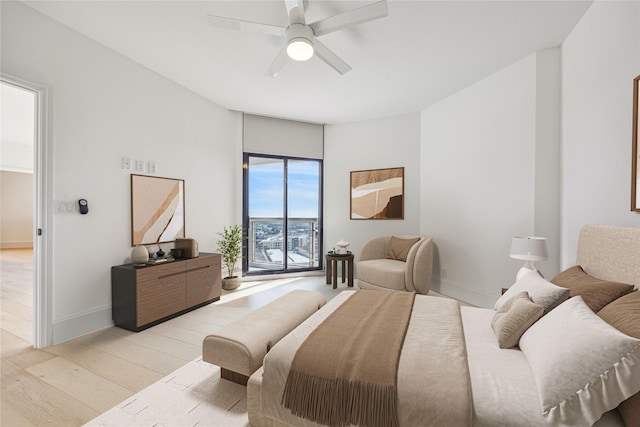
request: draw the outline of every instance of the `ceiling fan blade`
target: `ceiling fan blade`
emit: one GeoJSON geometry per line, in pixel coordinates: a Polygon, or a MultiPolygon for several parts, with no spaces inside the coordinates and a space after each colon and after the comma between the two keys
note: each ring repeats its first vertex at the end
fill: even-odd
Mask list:
{"type": "Polygon", "coordinates": [[[316,37],[318,36],[339,30],[344,28],[384,17],[388,15],[388,6],[386,0],[382,0],[377,2],[337,15],[316,22],[309,25],[313,30],[316,37]]]}
{"type": "Polygon", "coordinates": [[[264,34],[278,36],[286,36],[286,28],[268,24],[258,23],[230,18],[208,15],[207,17],[209,25],[217,28],[237,30],[264,34]]]}
{"type": "Polygon", "coordinates": [[[342,75],[351,70],[352,68],[344,61],[340,58],[332,51],[318,40],[314,38],[313,43],[314,50],[316,56],[329,65],[329,66],[342,75]]]}
{"type": "Polygon", "coordinates": [[[277,76],[288,60],[288,56],[286,50],[286,44],[279,52],[265,73],[265,77],[266,76],[274,78],[277,76]]]}
{"type": "Polygon", "coordinates": [[[304,24],[306,23],[304,15],[304,9],[303,0],[284,0],[287,11],[287,16],[288,14],[290,24],[299,23],[304,24]]]}

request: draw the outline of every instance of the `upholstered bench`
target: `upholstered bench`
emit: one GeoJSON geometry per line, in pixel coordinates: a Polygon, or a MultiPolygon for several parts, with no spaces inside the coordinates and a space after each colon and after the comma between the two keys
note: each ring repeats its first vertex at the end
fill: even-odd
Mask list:
{"type": "Polygon", "coordinates": [[[246,386],[249,376],[262,366],[264,357],[271,348],[275,344],[326,303],[326,298],[318,292],[303,290],[294,290],[254,311],[244,317],[221,328],[203,339],[203,360],[221,367],[221,377],[246,386]]]}

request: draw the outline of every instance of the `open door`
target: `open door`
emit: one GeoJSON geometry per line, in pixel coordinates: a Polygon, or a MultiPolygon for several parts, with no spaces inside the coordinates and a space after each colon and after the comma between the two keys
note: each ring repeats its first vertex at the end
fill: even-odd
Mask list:
{"type": "MultiPolygon", "coordinates": [[[[49,267],[49,256],[52,242],[47,231],[52,229],[52,221],[51,214],[47,207],[52,205],[48,199],[52,193],[51,185],[52,181],[49,157],[50,147],[48,138],[47,113],[47,92],[45,88],[1,73],[0,82],[4,90],[12,92],[29,105],[24,115],[30,115],[29,109],[32,115],[25,120],[33,129],[26,131],[32,133],[32,145],[31,170],[34,176],[32,235],[33,243],[33,344],[36,349],[53,345],[52,320],[52,306],[51,277],[49,267]]],[[[8,151],[27,151],[23,144],[17,143],[10,147],[8,151]]],[[[10,120],[3,113],[3,121],[10,120]]],[[[19,165],[15,168],[21,168],[29,165],[19,165]]],[[[5,139],[3,134],[3,145],[5,139]]]]}

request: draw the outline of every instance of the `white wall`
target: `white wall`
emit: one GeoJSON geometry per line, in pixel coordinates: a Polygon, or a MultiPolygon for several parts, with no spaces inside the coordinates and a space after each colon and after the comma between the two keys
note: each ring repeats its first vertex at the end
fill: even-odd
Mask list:
{"type": "MultiPolygon", "coordinates": [[[[558,198],[536,198],[536,186],[558,186],[558,168],[544,162],[547,157],[553,160],[553,144],[559,147],[559,129],[549,132],[545,150],[540,149],[537,137],[538,120],[553,121],[546,115],[557,114],[559,103],[557,81],[559,77],[558,54],[552,51],[539,56],[532,55],[492,75],[422,112],[421,119],[421,163],[420,228],[422,233],[433,236],[436,246],[433,289],[480,306],[491,306],[500,293],[500,288],[510,286],[522,262],[508,258],[512,236],[537,234],[537,223],[540,228],[553,229],[557,216],[558,198]],[[538,182],[536,177],[541,164],[547,168],[551,183],[546,180],[538,182]],[[544,99],[555,111],[539,112],[538,98],[544,99]],[[539,69],[548,73],[546,79],[539,69]]],[[[557,263],[539,266],[543,273],[557,263]]],[[[542,236],[550,238],[549,244],[552,249],[557,245],[552,236],[542,236]]]]}
{"type": "Polygon", "coordinates": [[[552,48],[536,53],[536,81],[535,152],[534,221],[533,231],[537,236],[546,237],[549,257],[547,261],[538,264],[537,266],[547,278],[551,278],[561,271],[560,264],[560,250],[561,242],[560,238],[561,220],[560,214],[561,202],[561,161],[560,157],[561,149],[561,48],[552,48]]]}
{"type": "Polygon", "coordinates": [[[20,173],[16,172],[0,171],[0,248],[31,248],[33,245],[33,224],[34,176],[30,173],[20,173]]]}
{"type": "Polygon", "coordinates": [[[324,233],[325,249],[330,250],[341,238],[351,242],[350,248],[356,255],[356,262],[359,250],[365,241],[375,236],[386,234],[415,234],[419,233],[420,164],[420,118],[418,113],[407,115],[347,124],[325,125],[324,180],[324,233]],[[395,167],[405,167],[404,220],[350,220],[350,172],[353,171],[395,167]]]}
{"type": "Polygon", "coordinates": [[[585,224],[595,223],[639,227],[640,223],[640,213],[630,212],[631,183],[632,95],[633,79],[640,74],[640,2],[614,1],[597,1],[589,9],[562,46],[562,107],[563,129],[562,167],[562,267],[574,265],[579,230],[585,224]]]}
{"type": "Polygon", "coordinates": [[[121,169],[121,157],[157,162],[159,176],[185,179],[186,233],[199,241],[201,251],[213,251],[221,226],[239,222],[238,180],[241,175],[241,116],[218,106],[19,3],[2,2],[2,72],[49,88],[54,170],[53,200],[89,200],[89,214],[55,214],[54,229],[45,231],[53,234],[53,305],[54,341],[59,342],[112,324],[110,267],[130,261],[130,171],[121,169]]]}

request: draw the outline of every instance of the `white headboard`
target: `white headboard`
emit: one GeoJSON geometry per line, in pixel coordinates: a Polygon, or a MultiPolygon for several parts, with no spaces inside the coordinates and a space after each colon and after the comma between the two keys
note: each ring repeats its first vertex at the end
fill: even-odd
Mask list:
{"type": "Polygon", "coordinates": [[[633,284],[636,288],[640,288],[640,228],[603,225],[584,225],[581,230],[579,236],[576,263],[582,267],[586,273],[594,277],[611,281],[633,284]]]}

